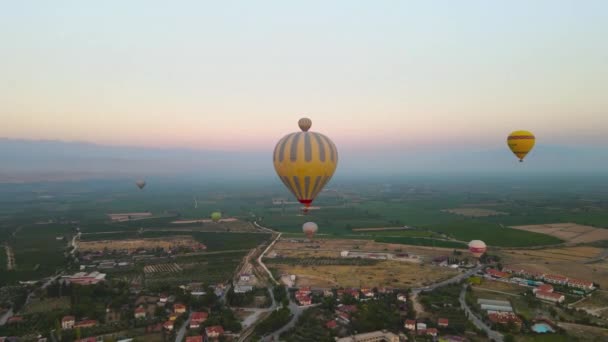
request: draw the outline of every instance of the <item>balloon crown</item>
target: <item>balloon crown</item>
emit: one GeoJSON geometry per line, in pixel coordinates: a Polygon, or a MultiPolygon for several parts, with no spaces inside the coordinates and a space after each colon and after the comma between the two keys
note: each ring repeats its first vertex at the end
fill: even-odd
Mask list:
{"type": "Polygon", "coordinates": [[[311,128],[312,122],[309,118],[301,118],[298,122],[299,128],[304,132],[306,132],[311,128]]]}

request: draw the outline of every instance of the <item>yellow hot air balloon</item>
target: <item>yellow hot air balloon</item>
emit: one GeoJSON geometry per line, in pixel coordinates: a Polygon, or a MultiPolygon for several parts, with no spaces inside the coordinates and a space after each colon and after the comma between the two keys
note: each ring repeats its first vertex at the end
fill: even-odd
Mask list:
{"type": "Polygon", "coordinates": [[[525,157],[533,148],[535,144],[535,136],[529,131],[520,130],[512,132],[508,137],[507,142],[508,146],[513,153],[519,158],[521,163],[525,157]]]}
{"type": "Polygon", "coordinates": [[[314,132],[308,132],[312,124],[311,120],[303,117],[298,123],[302,131],[289,134],[281,139],[277,144],[274,150],[273,157],[274,168],[283,183],[307,209],[317,195],[330,180],[337,166],[338,158],[338,153],[335,145],[329,138],[322,134],[314,132]]]}

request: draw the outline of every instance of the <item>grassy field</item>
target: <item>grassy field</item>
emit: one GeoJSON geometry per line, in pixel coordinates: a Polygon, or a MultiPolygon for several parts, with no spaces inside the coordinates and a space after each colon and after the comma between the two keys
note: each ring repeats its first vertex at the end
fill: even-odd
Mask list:
{"type": "Polygon", "coordinates": [[[259,233],[238,233],[204,232],[165,231],[147,231],[142,234],[134,233],[116,233],[87,235],[83,235],[83,241],[114,240],[135,239],[158,238],[177,236],[192,236],[195,240],[204,244],[207,246],[207,251],[217,251],[226,250],[247,249],[254,248],[264,241],[269,240],[271,234],[259,233]]]}
{"type": "Polygon", "coordinates": [[[230,280],[236,268],[247,253],[245,252],[232,252],[230,253],[223,253],[218,255],[184,256],[175,258],[174,262],[182,268],[182,272],[172,273],[155,273],[150,275],[146,275],[146,280],[147,284],[156,283],[164,283],[181,284],[191,282],[202,282],[208,284],[213,284],[230,280]]]}
{"type": "Polygon", "coordinates": [[[68,242],[55,240],[57,236],[67,236],[70,232],[69,227],[59,226],[37,225],[31,225],[20,228],[14,237],[10,238],[9,242],[13,249],[15,255],[16,269],[13,271],[5,271],[6,261],[0,275],[0,284],[13,283],[19,280],[29,280],[36,279],[54,274],[58,268],[62,267],[65,262],[64,251],[68,242]]]}
{"type": "Polygon", "coordinates": [[[23,314],[28,314],[45,312],[57,310],[63,311],[67,311],[71,308],[70,297],[62,297],[58,298],[47,298],[43,300],[37,299],[32,300],[23,310],[23,314]]]}

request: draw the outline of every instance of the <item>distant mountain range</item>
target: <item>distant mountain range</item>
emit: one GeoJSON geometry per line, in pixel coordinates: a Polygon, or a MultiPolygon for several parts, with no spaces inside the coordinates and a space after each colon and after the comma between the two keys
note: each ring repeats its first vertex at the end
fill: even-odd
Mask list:
{"type": "MultiPolygon", "coordinates": [[[[221,179],[236,177],[246,180],[266,176],[273,173],[271,158],[272,151],[233,152],[186,149],[163,149],[132,147],[106,146],[80,142],[44,141],[0,139],[0,182],[32,181],[37,180],[62,180],[92,178],[139,177],[185,174],[221,179]]],[[[524,163],[519,163],[506,148],[466,150],[461,148],[417,151],[403,150],[360,152],[340,149],[340,163],[335,177],[392,176],[411,173],[426,174],[479,172],[486,173],[537,173],[608,172],[608,148],[581,146],[564,146],[538,145],[524,163]]]]}

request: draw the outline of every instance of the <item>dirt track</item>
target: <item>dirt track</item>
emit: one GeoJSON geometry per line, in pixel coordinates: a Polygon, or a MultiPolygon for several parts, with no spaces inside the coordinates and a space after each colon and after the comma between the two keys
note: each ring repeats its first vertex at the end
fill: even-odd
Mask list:
{"type": "Polygon", "coordinates": [[[7,243],[5,246],[5,249],[7,257],[7,270],[9,271],[14,270],[16,266],[15,261],[14,254],[12,249],[7,243]]]}

